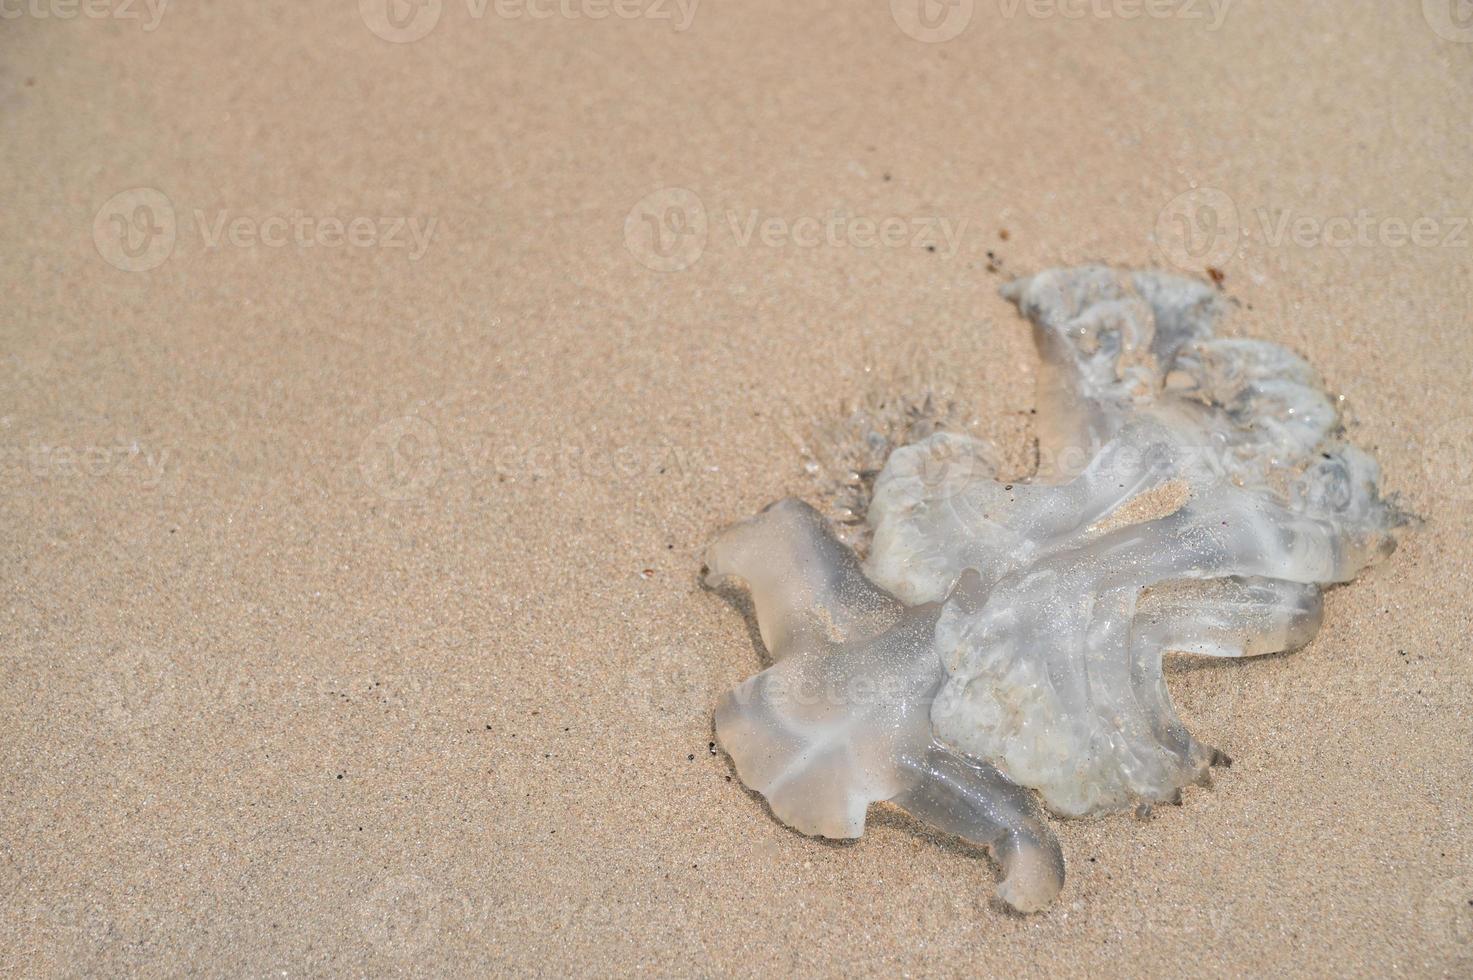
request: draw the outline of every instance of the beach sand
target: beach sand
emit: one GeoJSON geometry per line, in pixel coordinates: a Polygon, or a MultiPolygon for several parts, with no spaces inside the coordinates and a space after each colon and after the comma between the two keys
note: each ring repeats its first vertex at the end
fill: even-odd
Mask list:
{"type": "Polygon", "coordinates": [[[931,9],[963,20],[918,21],[906,4],[639,2],[606,8],[428,1],[389,21],[380,1],[133,6],[30,0],[0,30],[1,270],[0,971],[13,975],[595,974],[1288,975],[1466,976],[1473,970],[1472,577],[1473,231],[1472,48],[1437,2],[1179,3],[1133,19],[1129,0],[1061,11],[994,0],[931,9]],[[1169,683],[1188,725],[1236,763],[1155,816],[1053,822],[1068,858],[1068,883],[1051,910],[1025,919],[997,907],[991,861],[881,806],[860,842],[824,844],[781,827],[710,746],[715,698],[762,663],[743,610],[698,586],[702,549],[719,528],[788,493],[819,501],[799,448],[857,396],[951,376],[983,436],[1026,452],[1036,361],[1027,329],[996,291],[1010,276],[1083,261],[1221,272],[1233,333],[1284,342],[1304,354],[1343,399],[1349,436],[1383,463],[1386,488],[1421,518],[1391,559],[1328,596],[1324,631],[1304,652],[1260,661],[1175,665],[1169,683]]]}

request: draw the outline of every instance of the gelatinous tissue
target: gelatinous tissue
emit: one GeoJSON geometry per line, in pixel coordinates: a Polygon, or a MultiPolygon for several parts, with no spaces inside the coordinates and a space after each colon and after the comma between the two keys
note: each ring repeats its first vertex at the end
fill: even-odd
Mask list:
{"type": "Polygon", "coordinates": [[[1003,871],[998,897],[1020,912],[1043,909],[1062,888],[1065,862],[1043,811],[1074,817],[1175,800],[1223,757],[1188,732],[1174,710],[1162,673],[1164,651],[1240,658],[1297,649],[1316,636],[1323,587],[1345,582],[1392,549],[1400,514],[1379,492],[1377,464],[1343,439],[1336,407],[1304,360],[1275,343],[1214,336],[1223,304],[1212,287],[1180,276],[1094,267],[1050,270],[1005,286],[1003,293],[1031,322],[1041,362],[1036,416],[1040,471],[1025,481],[995,480],[990,445],[966,435],[942,431],[892,452],[875,482],[867,516],[873,539],[865,561],[839,540],[819,512],[797,499],[784,499],[723,532],[706,553],[706,584],[746,586],[772,665],[726,694],[716,708],[716,734],[744,783],[764,796],[778,819],[807,835],[859,838],[871,803],[887,800],[942,831],[987,847],[1003,871]]]}

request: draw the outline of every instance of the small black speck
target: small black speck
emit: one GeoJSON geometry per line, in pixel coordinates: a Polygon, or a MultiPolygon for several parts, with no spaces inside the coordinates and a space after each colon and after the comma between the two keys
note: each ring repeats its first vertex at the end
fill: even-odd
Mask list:
{"type": "Polygon", "coordinates": [[[725,778],[728,782],[732,781],[732,777],[728,774],[725,778]]]}
{"type": "Polygon", "coordinates": [[[892,175],[889,173],[885,173],[882,175],[882,179],[887,182],[892,181],[892,175]]]}
{"type": "Polygon", "coordinates": [[[1095,863],[1098,859],[1094,857],[1090,857],[1089,860],[1091,863],[1095,863]]]}
{"type": "Polygon", "coordinates": [[[936,247],[933,243],[926,246],[928,252],[934,253],[936,251],[936,247]]]}
{"type": "Polygon", "coordinates": [[[343,774],[339,773],[336,777],[338,780],[342,780],[344,778],[343,774]]]}
{"type": "Polygon", "coordinates": [[[688,761],[693,761],[694,759],[694,754],[692,753],[687,755],[688,761]]]}
{"type": "Polygon", "coordinates": [[[1010,491],[1013,489],[1013,485],[1009,484],[1010,485],[1005,485],[1005,490],[1010,491]]]}
{"type": "Polygon", "coordinates": [[[485,729],[489,731],[490,729],[491,731],[492,727],[490,724],[486,724],[488,725],[485,725],[485,729]]]}

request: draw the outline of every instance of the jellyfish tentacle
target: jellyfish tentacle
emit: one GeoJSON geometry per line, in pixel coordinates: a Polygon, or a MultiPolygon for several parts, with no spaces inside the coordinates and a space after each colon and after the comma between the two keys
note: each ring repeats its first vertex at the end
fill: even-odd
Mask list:
{"type": "Polygon", "coordinates": [[[997,890],[998,897],[1020,912],[1032,912],[1047,906],[1063,886],[1065,871],[1061,848],[1030,791],[1008,781],[992,765],[968,759],[933,742],[919,755],[907,758],[905,764],[915,778],[909,787],[890,801],[929,825],[973,843],[987,847],[1005,874],[997,890]]]}
{"type": "Polygon", "coordinates": [[[1321,624],[1323,611],[1322,589],[1317,585],[1256,576],[1227,576],[1206,581],[1174,583],[1143,601],[1141,612],[1141,641],[1158,649],[1215,657],[1253,657],[1298,650],[1313,640],[1321,624]]]}
{"type": "Polygon", "coordinates": [[[822,516],[810,504],[788,497],[724,531],[707,550],[704,580],[712,588],[744,583],[750,592],[764,645],[775,661],[797,653],[819,653],[834,644],[877,636],[899,618],[903,604],[865,577],[856,555],[835,536],[822,516]]]}

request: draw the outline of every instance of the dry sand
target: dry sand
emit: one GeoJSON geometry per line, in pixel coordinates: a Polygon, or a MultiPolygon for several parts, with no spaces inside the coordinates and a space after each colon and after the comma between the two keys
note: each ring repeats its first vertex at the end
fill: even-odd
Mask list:
{"type": "Polygon", "coordinates": [[[708,2],[682,27],[675,4],[635,3],[636,19],[512,16],[445,0],[432,32],[407,44],[378,38],[352,2],[169,5],[152,29],[143,1],[66,19],[67,0],[14,0],[0,25],[1,294],[0,971],[19,975],[445,973],[1126,975],[1467,975],[1473,968],[1473,791],[1470,783],[1473,233],[1472,45],[1416,1],[1234,2],[1223,20],[1036,16],[1003,0],[978,0],[961,36],[934,44],[907,36],[884,3],[708,2]],[[1181,666],[1170,681],[1184,716],[1237,764],[1154,818],[1055,823],[1069,860],[1066,890],[1048,913],[1021,919],[989,901],[997,874],[986,858],[881,811],[860,843],[828,846],[782,829],[708,748],[713,699],[760,663],[742,613],[696,584],[701,551],[716,529],[785,493],[813,494],[793,442],[915,349],[962,376],[985,434],[1025,444],[1035,362],[1025,328],[995,293],[1005,276],[1075,262],[1195,263],[1224,272],[1236,331],[1293,344],[1343,393],[1352,437],[1382,460],[1388,487],[1426,519],[1390,561],[1329,596],[1326,628],[1307,651],[1262,662],[1181,666]],[[829,218],[950,222],[957,246],[802,246],[740,236],[750,218],[829,218]],[[670,254],[651,251],[639,201],[654,198],[670,254]],[[1189,203],[1200,220],[1195,258],[1171,234],[1189,203]],[[330,218],[359,222],[354,245],[335,243],[330,218]],[[1427,219],[1419,245],[1397,230],[1427,219]],[[1309,224],[1276,236],[1282,213],[1309,224]]]}

